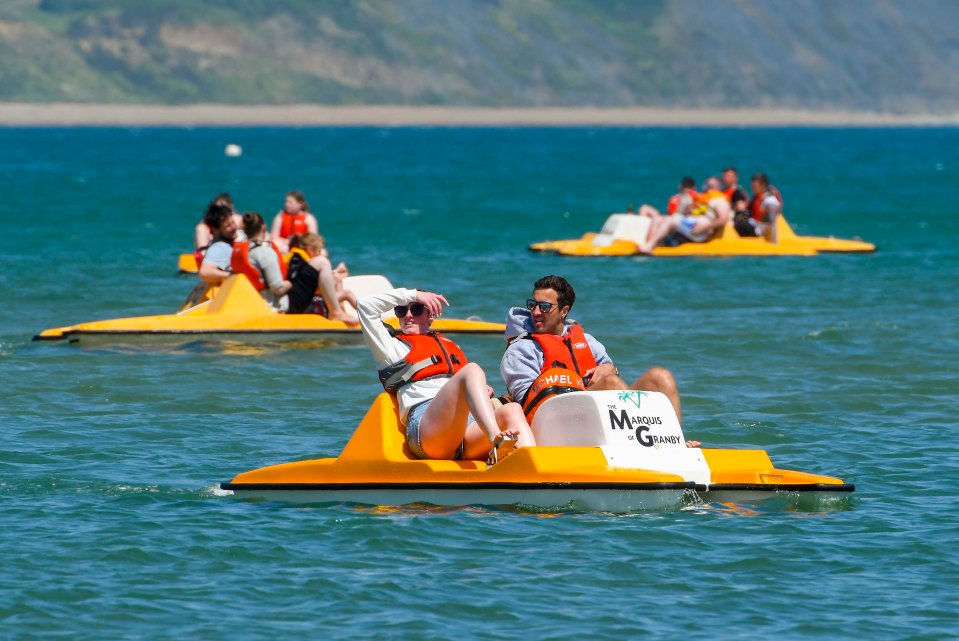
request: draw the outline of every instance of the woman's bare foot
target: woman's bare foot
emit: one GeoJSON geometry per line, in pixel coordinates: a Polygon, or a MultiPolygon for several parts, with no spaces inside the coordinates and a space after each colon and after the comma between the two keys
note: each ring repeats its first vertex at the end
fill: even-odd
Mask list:
{"type": "Polygon", "coordinates": [[[342,311],[336,312],[337,311],[331,312],[330,317],[333,320],[338,320],[343,322],[349,325],[359,325],[359,320],[357,315],[353,313],[349,313],[342,311]]]}

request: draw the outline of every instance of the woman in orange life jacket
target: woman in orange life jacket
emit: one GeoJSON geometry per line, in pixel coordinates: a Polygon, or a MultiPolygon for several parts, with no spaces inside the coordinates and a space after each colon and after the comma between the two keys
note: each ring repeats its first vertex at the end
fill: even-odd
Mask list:
{"type": "Polygon", "coordinates": [[[512,402],[494,409],[491,399],[493,392],[481,367],[469,361],[456,344],[437,333],[430,332],[430,324],[448,302],[442,295],[411,289],[399,288],[359,299],[358,310],[364,339],[376,362],[384,388],[396,393],[401,423],[405,426],[408,447],[416,457],[426,459],[486,459],[492,448],[501,456],[514,447],[532,446],[536,443],[519,405],[512,402]],[[399,332],[393,332],[380,319],[391,308],[399,320],[399,332]]]}
{"type": "Polygon", "coordinates": [[[273,219],[270,232],[271,238],[283,254],[289,252],[288,239],[292,234],[318,233],[318,224],[314,215],[309,212],[309,206],[304,195],[301,191],[293,190],[286,194],[283,208],[273,219]]]}
{"type": "Polygon", "coordinates": [[[329,260],[324,254],[324,243],[322,237],[314,233],[292,234],[289,239],[291,248],[289,257],[288,276],[293,285],[288,295],[289,302],[288,313],[318,313],[329,318],[356,325],[359,321],[356,315],[346,311],[340,303],[346,301],[357,307],[356,297],[348,290],[343,290],[342,277],[337,276],[337,271],[349,275],[343,262],[334,270],[329,260]],[[321,293],[324,310],[317,310],[313,303],[316,293],[321,293]]]}
{"type": "Polygon", "coordinates": [[[292,287],[292,283],[286,279],[285,266],[279,252],[267,239],[265,222],[258,212],[246,212],[242,217],[248,240],[238,240],[234,242],[231,264],[234,273],[244,273],[265,300],[275,311],[286,312],[288,305],[287,294],[292,287]]]}
{"type": "Polygon", "coordinates": [[[218,217],[214,207],[227,207],[231,211],[239,230],[243,230],[241,216],[235,211],[232,199],[229,193],[220,193],[208,205],[202,220],[196,225],[194,235],[194,255],[198,267],[202,262],[206,251],[214,240],[214,231],[217,227],[218,217]]]}

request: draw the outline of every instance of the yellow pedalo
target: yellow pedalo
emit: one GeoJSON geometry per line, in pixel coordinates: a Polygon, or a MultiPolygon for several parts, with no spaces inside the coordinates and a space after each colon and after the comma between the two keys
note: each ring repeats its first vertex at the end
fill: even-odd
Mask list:
{"type": "Polygon", "coordinates": [[[220,487],[243,497],[301,503],[354,503],[381,506],[424,504],[443,506],[514,506],[536,510],[578,510],[620,513],[677,508],[696,500],[696,493],[710,501],[756,501],[776,496],[811,497],[820,502],[851,494],[855,487],[836,478],[775,468],[765,451],[687,448],[681,427],[666,396],[658,393],[633,391],[572,392],[548,399],[538,410],[532,426],[537,446],[519,449],[491,465],[481,461],[417,460],[407,448],[394,397],[384,392],[378,396],[338,457],[285,463],[242,473],[220,487]]]}
{"type": "Polygon", "coordinates": [[[198,266],[195,255],[191,253],[184,253],[179,255],[178,260],[178,273],[197,275],[199,266],[198,266]]]}
{"type": "MultiPolygon", "coordinates": [[[[761,237],[740,237],[730,222],[709,241],[702,243],[687,242],[674,247],[660,246],[654,249],[652,256],[812,256],[821,253],[867,253],[876,251],[875,245],[858,240],[846,240],[829,237],[798,236],[783,216],[777,216],[777,242],[773,243],[761,237]]],[[[599,233],[586,233],[579,239],[548,241],[531,244],[528,248],[533,251],[552,252],[567,256],[633,256],[639,254],[639,247],[647,238],[649,218],[627,213],[617,213],[610,216],[599,233]]]]}
{"type": "MultiPolygon", "coordinates": [[[[63,340],[88,344],[205,341],[273,342],[295,340],[331,339],[337,342],[361,342],[361,333],[358,325],[351,325],[315,314],[283,314],[275,312],[262,298],[244,275],[234,275],[229,278],[207,298],[201,295],[195,305],[191,304],[175,314],[135,317],[90,322],[45,330],[32,338],[39,341],[54,341],[63,340]]],[[[433,321],[432,329],[447,334],[503,334],[505,327],[502,323],[492,323],[479,320],[438,318],[433,321]]],[[[353,291],[359,297],[393,288],[390,282],[382,275],[361,275],[344,278],[344,287],[353,291]]],[[[385,317],[384,321],[397,328],[396,318],[385,317]]]]}

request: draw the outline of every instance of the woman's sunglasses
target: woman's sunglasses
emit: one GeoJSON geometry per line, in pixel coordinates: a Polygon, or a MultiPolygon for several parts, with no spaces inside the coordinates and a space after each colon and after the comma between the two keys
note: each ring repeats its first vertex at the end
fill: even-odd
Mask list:
{"type": "Polygon", "coordinates": [[[412,304],[394,307],[394,312],[397,318],[402,318],[406,316],[407,312],[409,312],[415,317],[416,317],[422,314],[426,308],[424,303],[412,303],[412,304]]]}
{"type": "Polygon", "coordinates": [[[554,304],[550,302],[544,301],[537,301],[533,299],[527,299],[526,303],[526,307],[528,311],[532,312],[536,307],[539,307],[540,311],[545,314],[549,313],[554,306],[554,304]]]}

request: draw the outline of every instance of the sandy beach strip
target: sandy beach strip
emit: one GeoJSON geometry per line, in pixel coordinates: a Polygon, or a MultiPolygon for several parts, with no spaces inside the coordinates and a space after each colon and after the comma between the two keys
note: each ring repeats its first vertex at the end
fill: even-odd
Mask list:
{"type": "Polygon", "coordinates": [[[507,107],[502,108],[434,106],[394,106],[264,105],[258,106],[195,104],[178,106],[133,104],[27,103],[0,103],[0,126],[331,126],[478,126],[498,127],[521,126],[585,126],[737,127],[808,126],[812,127],[959,126],[959,113],[939,115],[901,115],[863,112],[811,111],[788,109],[703,109],[566,107],[544,108],[507,107]]]}

